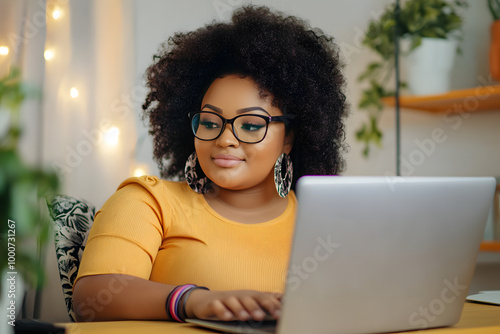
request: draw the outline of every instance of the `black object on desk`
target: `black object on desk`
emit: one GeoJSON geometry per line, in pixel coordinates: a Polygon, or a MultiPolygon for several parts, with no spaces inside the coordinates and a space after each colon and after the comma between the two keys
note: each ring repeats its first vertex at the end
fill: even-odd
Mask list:
{"type": "Polygon", "coordinates": [[[14,332],[17,334],[65,334],[65,327],[55,326],[54,324],[46,322],[30,319],[21,319],[15,321],[14,332]]]}

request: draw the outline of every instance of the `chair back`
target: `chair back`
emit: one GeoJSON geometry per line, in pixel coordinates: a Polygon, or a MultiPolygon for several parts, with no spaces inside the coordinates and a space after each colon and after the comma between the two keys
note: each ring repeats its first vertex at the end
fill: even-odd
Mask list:
{"type": "Polygon", "coordinates": [[[47,201],[47,203],[50,215],[54,222],[55,244],[58,266],[66,307],[71,320],[75,322],[75,315],[73,305],[72,290],[78,271],[83,252],[86,244],[90,228],[93,224],[95,213],[95,207],[85,201],[68,196],[62,195],[58,195],[47,201]]]}

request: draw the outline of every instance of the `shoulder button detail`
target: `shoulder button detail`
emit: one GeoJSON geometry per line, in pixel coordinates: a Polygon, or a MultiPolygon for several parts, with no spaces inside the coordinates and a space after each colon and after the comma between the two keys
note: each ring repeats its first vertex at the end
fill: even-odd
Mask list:
{"type": "Polygon", "coordinates": [[[152,186],[156,185],[159,181],[158,177],[154,176],[150,176],[146,175],[145,176],[141,176],[140,179],[142,179],[148,184],[152,186]]]}

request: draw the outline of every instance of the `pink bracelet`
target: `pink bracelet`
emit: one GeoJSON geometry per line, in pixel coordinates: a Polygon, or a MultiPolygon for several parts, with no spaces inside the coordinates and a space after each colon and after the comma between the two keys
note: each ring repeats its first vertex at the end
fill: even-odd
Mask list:
{"type": "Polygon", "coordinates": [[[166,308],[167,314],[169,319],[180,322],[184,322],[180,315],[179,308],[179,303],[183,295],[188,291],[197,286],[192,284],[188,284],[186,285],[181,285],[174,288],[169,294],[166,301],[166,308]]]}

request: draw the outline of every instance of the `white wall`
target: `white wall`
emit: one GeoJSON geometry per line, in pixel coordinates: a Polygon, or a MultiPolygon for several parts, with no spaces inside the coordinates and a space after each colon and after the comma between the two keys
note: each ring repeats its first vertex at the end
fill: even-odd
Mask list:
{"type": "MultiPolygon", "coordinates": [[[[40,162],[47,168],[52,168],[61,178],[61,193],[85,199],[99,208],[123,180],[130,175],[131,163],[136,141],[134,120],[125,100],[132,92],[134,65],[132,0],[82,1],[49,1],[46,14],[45,1],[19,0],[1,1],[0,16],[6,15],[18,21],[10,26],[0,25],[0,45],[10,42],[3,39],[13,33],[21,35],[23,80],[40,88],[43,98],[24,104],[22,111],[23,139],[20,144],[20,151],[28,163],[40,162]],[[103,139],[105,131],[114,125],[123,132],[115,145],[107,144],[103,139]],[[44,49],[54,51],[54,58],[44,61],[44,49]],[[72,86],[79,90],[79,96],[73,99],[69,93],[72,86]],[[58,19],[51,17],[55,7],[63,12],[58,19]],[[22,33],[18,27],[22,21],[28,29],[22,33]],[[28,8],[27,14],[23,14],[22,8],[28,8]]],[[[46,244],[45,271],[48,277],[40,303],[42,318],[49,321],[68,321],[62,294],[53,242],[46,244]]],[[[27,308],[27,316],[31,316],[31,304],[27,308]]]]}
{"type": "MultiPolygon", "coordinates": [[[[362,145],[355,140],[354,133],[366,116],[364,112],[359,112],[356,106],[362,89],[355,80],[373,57],[373,53],[361,44],[362,35],[370,19],[377,17],[384,6],[392,1],[384,0],[332,1],[314,0],[305,1],[295,0],[252,1],[242,0],[191,0],[187,1],[135,0],[136,62],[137,81],[151,62],[158,45],[174,32],[191,30],[217,19],[228,19],[233,5],[253,3],[259,5],[266,4],[273,8],[302,17],[332,36],[344,47],[345,73],[348,83],[347,96],[352,106],[351,115],[347,122],[347,141],[351,148],[346,156],[348,165],[344,175],[381,175],[395,173],[395,112],[389,108],[384,111],[380,124],[384,134],[382,149],[374,147],[368,160],[361,155],[362,145]]],[[[403,175],[434,175],[467,176],[500,175],[500,156],[498,148],[500,144],[500,111],[476,112],[446,119],[444,115],[403,109],[401,116],[401,144],[403,165],[401,169],[403,175]],[[430,144],[432,130],[441,127],[446,138],[445,143],[430,144]],[[423,150],[417,143],[426,143],[423,150]]],[[[474,87],[486,81],[492,84],[488,71],[489,26],[491,19],[485,1],[470,6],[465,15],[463,54],[457,56],[453,76],[452,89],[474,87]]],[[[141,145],[140,161],[150,161],[151,151],[149,143],[141,145]]],[[[137,131],[145,133],[141,123],[137,131]]]]}

